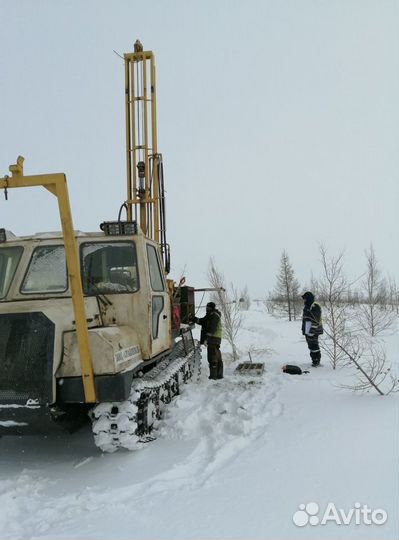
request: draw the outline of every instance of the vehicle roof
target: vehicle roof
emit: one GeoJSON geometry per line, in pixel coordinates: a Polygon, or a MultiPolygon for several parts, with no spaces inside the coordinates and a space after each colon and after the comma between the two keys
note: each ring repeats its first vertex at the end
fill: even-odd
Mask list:
{"type": "MultiPolygon", "coordinates": [[[[6,236],[7,240],[3,245],[24,242],[28,242],[34,240],[63,240],[63,231],[56,231],[40,232],[25,236],[18,236],[10,231],[6,230],[6,236]]],[[[104,238],[106,237],[113,240],[117,239],[121,240],[128,237],[127,236],[131,237],[133,235],[116,235],[118,236],[110,235],[105,235],[105,233],[101,231],[91,232],[86,232],[78,230],[74,231],[76,237],[97,238],[104,238]]],[[[142,231],[139,228],[137,232],[134,236],[139,236],[143,235],[142,231]]]]}
{"type": "MultiPolygon", "coordinates": [[[[19,236],[16,235],[10,231],[6,230],[6,243],[10,242],[23,241],[37,240],[44,239],[63,239],[63,235],[62,231],[58,231],[40,232],[29,235],[19,236]]],[[[104,236],[104,232],[85,232],[78,230],[74,231],[76,237],[87,236],[91,237],[104,236]]]]}

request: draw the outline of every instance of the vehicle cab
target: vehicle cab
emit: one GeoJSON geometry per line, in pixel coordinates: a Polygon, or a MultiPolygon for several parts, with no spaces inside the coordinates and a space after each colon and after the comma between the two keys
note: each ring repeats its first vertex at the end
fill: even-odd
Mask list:
{"type": "MultiPolygon", "coordinates": [[[[2,234],[0,246],[0,358],[4,376],[0,385],[0,399],[12,388],[25,388],[21,397],[37,395],[48,403],[55,402],[57,393],[72,401],[79,398],[82,386],[81,371],[73,307],[62,232],[40,233],[30,237],[18,237],[7,231],[2,234]],[[68,379],[75,380],[73,398],[67,396],[68,379]]],[[[93,233],[76,232],[86,316],[92,354],[94,375],[98,378],[119,375],[122,386],[130,387],[132,372],[142,364],[170,350],[172,346],[171,304],[158,244],[146,237],[136,225],[120,234],[120,228],[112,228],[105,224],[103,232],[93,233]]]]}

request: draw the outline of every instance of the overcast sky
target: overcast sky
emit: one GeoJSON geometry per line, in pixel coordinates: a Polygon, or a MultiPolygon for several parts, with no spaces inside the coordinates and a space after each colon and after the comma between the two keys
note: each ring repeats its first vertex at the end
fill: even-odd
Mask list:
{"type": "MultiPolygon", "coordinates": [[[[382,270],[399,278],[397,243],[399,187],[398,176],[399,2],[392,0],[166,1],[0,0],[0,177],[21,153],[25,158],[25,173],[66,172],[76,229],[95,231],[102,220],[115,219],[126,194],[124,104],[124,62],[112,52],[130,52],[137,37],[156,55],[158,86],[158,143],[164,159],[167,194],[168,235],[172,252],[172,277],[178,277],[185,266],[189,283],[198,287],[207,285],[206,272],[211,255],[228,280],[240,287],[247,284],[253,296],[263,296],[273,287],[282,250],[286,249],[302,286],[320,272],[318,245],[322,241],[332,255],[345,249],[347,273],[351,279],[361,274],[365,267],[364,251],[372,243],[382,270]]],[[[43,189],[9,191],[9,202],[0,194],[0,225],[18,234],[60,229],[56,203],[43,189]]]]}

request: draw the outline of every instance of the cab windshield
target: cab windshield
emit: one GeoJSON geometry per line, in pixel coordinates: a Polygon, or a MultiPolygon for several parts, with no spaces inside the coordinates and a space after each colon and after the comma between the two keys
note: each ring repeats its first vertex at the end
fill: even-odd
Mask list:
{"type": "Polygon", "coordinates": [[[7,294],[23,251],[23,247],[19,246],[13,247],[0,247],[0,300],[4,299],[7,294]]]}
{"type": "Polygon", "coordinates": [[[65,292],[68,287],[67,270],[64,246],[44,245],[36,248],[33,252],[21,289],[21,294],[32,294],[36,293],[40,294],[65,292]]]}

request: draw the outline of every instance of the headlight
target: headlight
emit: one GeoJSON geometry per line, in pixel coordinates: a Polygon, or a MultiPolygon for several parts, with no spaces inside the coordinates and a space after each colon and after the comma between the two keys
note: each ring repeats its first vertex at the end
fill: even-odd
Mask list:
{"type": "Polygon", "coordinates": [[[113,236],[124,235],[133,235],[137,234],[137,221],[116,221],[114,222],[104,222],[100,224],[100,229],[107,235],[113,236]]]}

